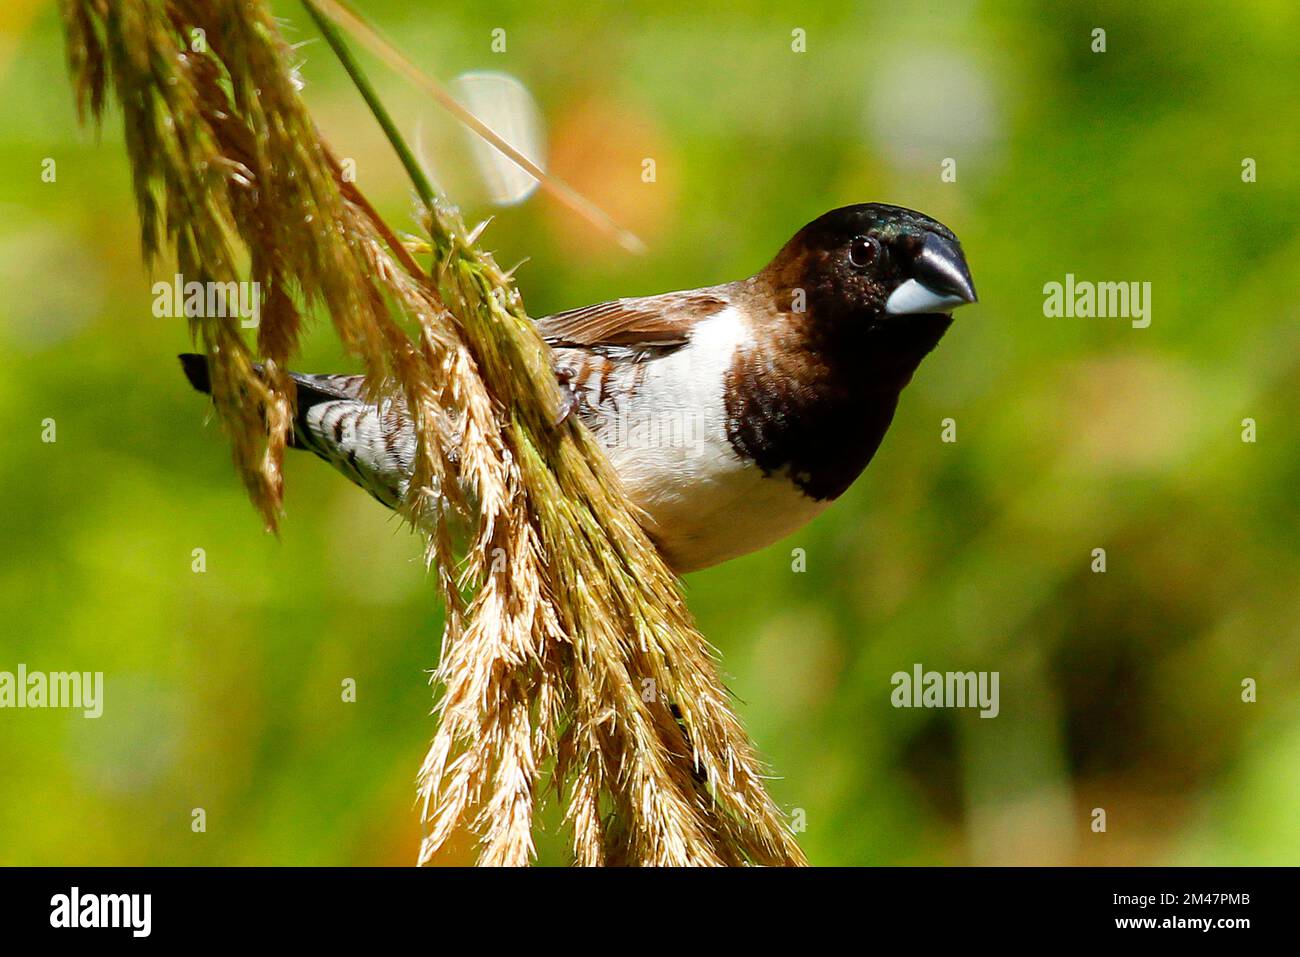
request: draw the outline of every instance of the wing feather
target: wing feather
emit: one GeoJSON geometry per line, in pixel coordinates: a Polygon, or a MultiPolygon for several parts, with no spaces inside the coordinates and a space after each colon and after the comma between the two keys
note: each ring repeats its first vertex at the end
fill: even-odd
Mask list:
{"type": "Polygon", "coordinates": [[[645,297],[617,299],[555,314],[538,320],[537,325],[544,339],[555,348],[618,346],[640,348],[681,346],[687,342],[696,324],[727,307],[730,300],[725,286],[645,297]]]}

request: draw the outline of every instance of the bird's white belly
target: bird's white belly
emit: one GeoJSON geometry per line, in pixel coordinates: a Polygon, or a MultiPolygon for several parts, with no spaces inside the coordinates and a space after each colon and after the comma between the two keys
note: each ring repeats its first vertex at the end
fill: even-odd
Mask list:
{"type": "Polygon", "coordinates": [[[761,548],[792,533],[822,511],[830,502],[810,499],[782,473],[765,476],[756,464],[738,454],[727,439],[724,386],[735,350],[746,343],[746,331],[734,313],[728,309],[700,324],[687,345],[671,355],[646,363],[639,389],[614,414],[604,417],[595,430],[629,496],[648,516],[647,528],[673,567],[680,572],[703,568],[761,548]]]}
{"type": "Polygon", "coordinates": [[[681,573],[704,568],[762,548],[789,535],[820,513],[830,502],[817,502],[807,497],[783,475],[764,476],[754,464],[739,464],[727,471],[698,472],[690,485],[667,487],[652,479],[638,482],[634,477],[628,488],[630,496],[649,516],[648,528],[672,567],[681,573]]]}

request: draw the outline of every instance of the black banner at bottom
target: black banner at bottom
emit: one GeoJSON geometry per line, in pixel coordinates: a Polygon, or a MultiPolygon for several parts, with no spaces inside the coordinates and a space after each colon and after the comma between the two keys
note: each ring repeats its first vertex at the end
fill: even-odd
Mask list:
{"type": "Polygon", "coordinates": [[[644,941],[647,945],[678,948],[766,941],[779,929],[812,943],[845,933],[889,940],[902,933],[929,944],[947,940],[981,942],[1108,937],[1117,940],[1185,942],[1198,937],[1222,946],[1286,932],[1295,912],[1296,871],[1289,869],[1167,868],[1053,869],[837,869],[694,871],[304,869],[12,868],[0,870],[0,916],[7,941],[38,936],[84,944],[275,942],[338,944],[386,940],[395,933],[443,946],[454,929],[458,947],[522,945],[530,938],[578,947],[644,941]]]}

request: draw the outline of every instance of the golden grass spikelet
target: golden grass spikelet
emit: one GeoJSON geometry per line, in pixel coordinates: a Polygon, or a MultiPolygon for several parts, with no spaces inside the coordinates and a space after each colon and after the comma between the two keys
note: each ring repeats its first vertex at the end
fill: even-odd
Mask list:
{"type": "Polygon", "coordinates": [[[480,864],[529,864],[538,807],[552,793],[564,802],[575,862],[582,864],[799,864],[804,858],[763,786],[758,760],[718,677],[712,651],[694,625],[677,582],[641,528],[593,437],[575,420],[554,426],[557,395],[549,357],[511,281],[445,202],[420,208],[435,266],[430,277],[342,172],[312,121],[293,79],[292,54],[264,3],[253,0],[62,0],[70,65],[82,114],[101,119],[111,88],[122,111],[146,258],[170,246],[186,279],[237,281],[242,272],[260,284],[263,302],[255,349],[264,367],[260,374],[235,319],[201,316],[191,320],[209,358],[216,411],[232,443],[235,464],[268,527],[274,527],[282,496],[280,461],[292,424],[293,386],[286,373],[306,313],[325,311],[344,345],[363,362],[375,397],[401,392],[419,435],[414,475],[404,513],[427,537],[427,556],[444,597],[446,626],[436,673],[438,727],[418,778],[427,828],[419,859],[428,861],[458,829],[470,827],[480,836],[480,864]],[[456,549],[453,522],[468,529],[463,553],[456,549]]]}

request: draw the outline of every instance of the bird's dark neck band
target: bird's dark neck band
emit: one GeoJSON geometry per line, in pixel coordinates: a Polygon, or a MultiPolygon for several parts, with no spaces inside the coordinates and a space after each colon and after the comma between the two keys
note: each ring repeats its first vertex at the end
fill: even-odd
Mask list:
{"type": "Polygon", "coordinates": [[[849,487],[873,457],[891,423],[900,393],[926,354],[933,349],[951,321],[947,316],[910,316],[873,325],[863,324],[842,337],[805,329],[800,343],[761,344],[737,355],[728,374],[725,392],[728,440],[740,455],[752,459],[768,475],[784,473],[806,494],[815,499],[835,499],[849,487]]]}

